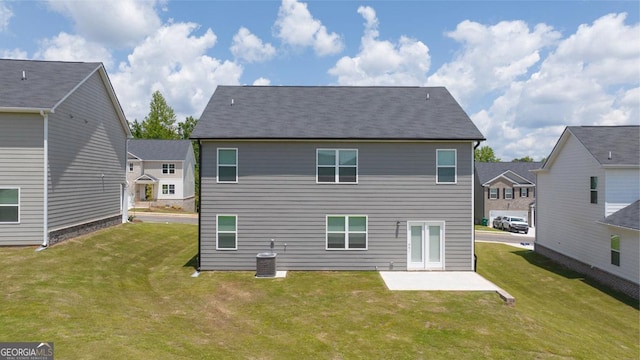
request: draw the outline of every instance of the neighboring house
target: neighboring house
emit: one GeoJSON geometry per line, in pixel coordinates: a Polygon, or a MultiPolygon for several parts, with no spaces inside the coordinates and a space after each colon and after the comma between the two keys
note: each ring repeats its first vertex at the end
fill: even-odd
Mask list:
{"type": "Polygon", "coordinates": [[[566,128],[542,168],[536,171],[538,192],[537,199],[538,211],[535,250],[576,270],[637,298],[640,280],[640,230],[638,214],[638,200],[640,196],[640,126],[572,126],[566,128]]]}
{"type": "Polygon", "coordinates": [[[192,134],[201,145],[200,192],[199,270],[256,270],[256,254],[269,249],[270,240],[274,238],[278,269],[285,270],[373,270],[377,269],[412,270],[451,270],[470,271],[474,269],[473,178],[474,149],[484,138],[449,92],[444,87],[356,87],[218,86],[192,134]]]}
{"type": "Polygon", "coordinates": [[[126,204],[124,200],[126,184],[125,166],[127,138],[131,136],[126,120],[103,65],[98,63],[62,62],[0,59],[0,245],[46,245],[92,230],[126,221],[126,204]]]}
{"type": "Polygon", "coordinates": [[[158,207],[178,207],[188,211],[195,211],[195,180],[194,176],[195,160],[192,144],[190,140],[151,140],[131,139],[128,143],[127,179],[129,186],[130,206],[134,206],[133,202],[143,202],[158,207]]]}
{"type": "Polygon", "coordinates": [[[475,169],[475,218],[476,223],[480,223],[484,217],[488,220],[489,227],[493,223],[493,219],[498,216],[513,216],[525,218],[531,227],[535,227],[535,174],[530,171],[541,167],[541,162],[475,162],[475,169]]]}

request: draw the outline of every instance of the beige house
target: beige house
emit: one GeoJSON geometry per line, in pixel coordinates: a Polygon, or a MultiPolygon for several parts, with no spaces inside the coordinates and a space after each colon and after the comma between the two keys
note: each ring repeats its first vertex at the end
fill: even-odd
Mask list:
{"type": "Polygon", "coordinates": [[[129,187],[129,206],[175,207],[189,211],[195,211],[195,159],[191,140],[145,140],[135,139],[128,142],[127,177],[129,187]]]}
{"type": "Polygon", "coordinates": [[[475,167],[475,197],[474,210],[476,223],[481,223],[483,218],[488,219],[488,225],[491,226],[496,216],[515,216],[525,218],[531,227],[535,227],[535,206],[536,190],[535,175],[530,171],[541,167],[541,162],[476,162],[475,167]]]}

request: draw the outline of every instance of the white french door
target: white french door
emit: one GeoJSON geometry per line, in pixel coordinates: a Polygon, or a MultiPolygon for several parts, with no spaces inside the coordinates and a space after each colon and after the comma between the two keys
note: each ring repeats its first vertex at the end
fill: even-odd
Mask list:
{"type": "Polygon", "coordinates": [[[407,246],[408,251],[407,266],[408,270],[443,270],[443,250],[444,228],[444,222],[407,222],[407,235],[408,233],[407,246]]]}

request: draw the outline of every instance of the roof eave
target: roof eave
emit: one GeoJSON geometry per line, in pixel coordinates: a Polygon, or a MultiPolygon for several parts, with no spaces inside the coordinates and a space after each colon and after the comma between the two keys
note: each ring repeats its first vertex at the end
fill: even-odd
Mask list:
{"type": "Polygon", "coordinates": [[[55,112],[53,108],[42,108],[20,107],[0,107],[0,112],[5,113],[53,113],[55,112]]]}
{"type": "Polygon", "coordinates": [[[355,138],[349,137],[341,138],[319,137],[257,137],[253,138],[247,137],[193,137],[193,136],[188,139],[193,140],[226,141],[359,141],[363,142],[372,141],[376,142],[379,141],[387,141],[410,142],[414,141],[453,142],[466,142],[485,141],[485,138],[404,138],[399,137],[391,138],[377,138],[373,137],[369,138],[355,138]]]}
{"type": "Polygon", "coordinates": [[[630,227],[626,226],[618,225],[610,223],[608,223],[604,221],[597,221],[597,223],[604,225],[618,228],[627,230],[636,231],[640,232],[640,229],[630,227]]]}

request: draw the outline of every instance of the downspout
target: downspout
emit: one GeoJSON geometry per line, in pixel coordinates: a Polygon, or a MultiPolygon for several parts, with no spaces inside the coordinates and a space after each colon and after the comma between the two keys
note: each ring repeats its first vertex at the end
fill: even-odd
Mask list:
{"type": "Polygon", "coordinates": [[[482,141],[477,141],[472,151],[472,173],[471,171],[472,177],[471,185],[472,191],[471,190],[472,208],[472,236],[473,260],[472,258],[473,263],[472,267],[474,272],[477,272],[477,259],[475,241],[475,225],[474,221],[475,211],[475,151],[480,145],[482,141]]]}
{"type": "Polygon", "coordinates": [[[40,115],[44,118],[43,135],[43,164],[44,162],[43,171],[44,177],[43,196],[43,242],[40,248],[35,251],[40,251],[44,250],[48,247],[49,243],[48,230],[48,114],[44,110],[40,110],[40,115]]]}
{"type": "Polygon", "coordinates": [[[198,170],[199,168],[198,174],[199,178],[198,195],[198,207],[197,212],[198,210],[198,248],[197,263],[197,267],[196,271],[199,272],[201,271],[201,232],[202,226],[201,222],[202,216],[202,196],[201,198],[202,190],[202,176],[203,170],[202,153],[203,151],[200,138],[198,140],[198,156],[199,154],[198,163],[198,170]]]}

